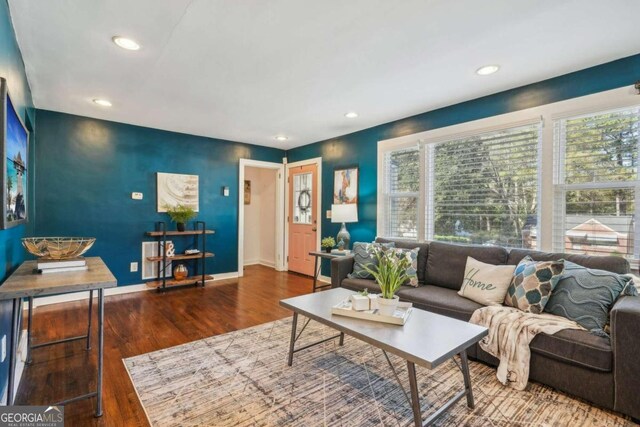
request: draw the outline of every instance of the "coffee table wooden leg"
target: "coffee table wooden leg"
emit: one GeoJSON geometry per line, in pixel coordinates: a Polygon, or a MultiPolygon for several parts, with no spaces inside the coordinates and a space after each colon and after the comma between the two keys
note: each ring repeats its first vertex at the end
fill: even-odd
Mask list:
{"type": "Polygon", "coordinates": [[[344,333],[341,332],[340,335],[339,341],[339,345],[342,346],[344,345],[344,333]]]}
{"type": "Polygon", "coordinates": [[[416,427],[422,427],[422,413],[420,403],[417,381],[415,365],[413,362],[407,361],[408,374],[409,378],[411,399],[411,404],[414,417],[414,423],[416,427]]]}
{"type": "Polygon", "coordinates": [[[471,383],[469,370],[469,366],[467,357],[466,350],[465,350],[460,353],[462,371],[463,375],[466,392],[467,403],[469,408],[473,409],[475,405],[474,404],[474,400],[471,383]]]}
{"type": "Polygon", "coordinates": [[[297,311],[293,313],[292,328],[289,350],[288,361],[288,366],[292,366],[294,352],[294,348],[296,337],[298,315],[297,311]]]}

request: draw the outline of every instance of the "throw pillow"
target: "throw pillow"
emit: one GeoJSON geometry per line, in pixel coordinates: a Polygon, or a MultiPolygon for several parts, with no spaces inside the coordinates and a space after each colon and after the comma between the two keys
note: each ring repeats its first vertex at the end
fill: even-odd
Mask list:
{"type": "Polygon", "coordinates": [[[609,311],[619,296],[624,293],[629,294],[635,293],[635,288],[630,285],[632,278],[627,275],[621,275],[603,270],[590,269],[565,260],[565,269],[544,310],[552,314],[559,315],[574,321],[594,333],[602,336],[606,335],[604,331],[609,315],[609,311]]]}
{"type": "Polygon", "coordinates": [[[377,265],[377,259],[371,250],[373,246],[380,246],[386,249],[396,247],[394,242],[380,244],[376,243],[357,242],[353,244],[352,252],[354,259],[353,271],[348,276],[349,278],[360,279],[374,279],[374,277],[363,267],[366,266],[371,269],[375,269],[377,265]]]}
{"type": "Polygon", "coordinates": [[[554,288],[558,282],[564,269],[564,260],[536,262],[531,257],[525,256],[516,267],[505,298],[505,304],[509,306],[515,307],[523,311],[538,314],[542,313],[554,288]]]}
{"type": "Polygon", "coordinates": [[[460,289],[457,293],[461,296],[479,303],[486,306],[493,305],[501,305],[505,299],[505,297],[516,267],[512,265],[494,265],[481,262],[471,257],[467,257],[464,278],[460,289]]]}
{"type": "Polygon", "coordinates": [[[407,249],[397,248],[395,250],[397,254],[402,254],[408,258],[411,262],[411,264],[406,270],[406,274],[408,277],[408,281],[405,283],[414,287],[418,287],[419,284],[417,275],[418,261],[418,253],[421,248],[407,249]]]}

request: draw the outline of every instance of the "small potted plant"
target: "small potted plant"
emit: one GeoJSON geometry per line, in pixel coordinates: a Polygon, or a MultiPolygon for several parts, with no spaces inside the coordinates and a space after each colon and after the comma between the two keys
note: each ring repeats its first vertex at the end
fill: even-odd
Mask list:
{"type": "Polygon", "coordinates": [[[377,267],[372,264],[362,266],[367,271],[373,275],[381,290],[381,295],[377,298],[378,310],[379,314],[388,316],[392,316],[399,302],[399,297],[394,294],[408,279],[406,271],[411,265],[410,254],[392,249],[383,249],[374,245],[371,250],[377,260],[377,267]]]}
{"type": "Polygon", "coordinates": [[[185,226],[186,222],[195,217],[196,213],[194,209],[188,206],[180,204],[174,205],[176,206],[167,207],[167,213],[170,217],[172,221],[176,223],[177,229],[179,231],[185,231],[185,226]]]}
{"type": "Polygon", "coordinates": [[[321,240],[321,247],[328,253],[330,253],[332,249],[335,245],[335,241],[333,237],[326,237],[321,240]]]}

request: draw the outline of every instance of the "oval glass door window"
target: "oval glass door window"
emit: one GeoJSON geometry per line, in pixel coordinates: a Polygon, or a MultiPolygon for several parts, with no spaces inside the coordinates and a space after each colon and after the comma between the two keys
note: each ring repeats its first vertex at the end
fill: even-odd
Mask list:
{"type": "Polygon", "coordinates": [[[299,224],[311,224],[312,218],[312,173],[304,173],[302,174],[298,174],[293,176],[294,182],[294,223],[299,224]]]}

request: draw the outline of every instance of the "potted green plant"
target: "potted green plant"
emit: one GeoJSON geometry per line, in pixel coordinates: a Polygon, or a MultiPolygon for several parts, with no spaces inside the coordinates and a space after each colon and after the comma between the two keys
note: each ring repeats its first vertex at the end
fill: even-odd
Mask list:
{"type": "Polygon", "coordinates": [[[373,275],[380,288],[381,292],[380,298],[377,299],[379,314],[389,316],[393,315],[399,302],[399,297],[394,294],[409,278],[406,272],[411,265],[411,261],[410,254],[392,248],[386,250],[374,245],[370,250],[375,256],[378,265],[369,264],[362,267],[372,275],[373,275]]]}
{"type": "Polygon", "coordinates": [[[185,226],[186,222],[193,218],[197,215],[194,209],[188,206],[180,204],[175,205],[167,207],[167,213],[170,217],[172,221],[176,223],[177,229],[179,231],[185,231],[185,226]]]}
{"type": "Polygon", "coordinates": [[[321,240],[321,247],[328,253],[330,253],[332,249],[335,245],[335,241],[333,237],[326,237],[321,240]]]}

